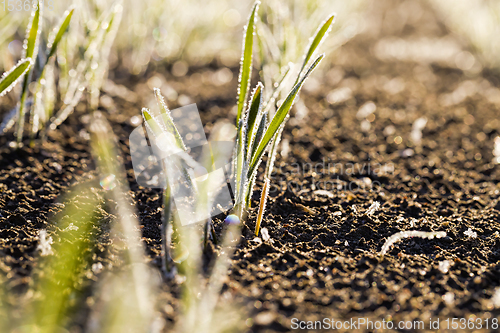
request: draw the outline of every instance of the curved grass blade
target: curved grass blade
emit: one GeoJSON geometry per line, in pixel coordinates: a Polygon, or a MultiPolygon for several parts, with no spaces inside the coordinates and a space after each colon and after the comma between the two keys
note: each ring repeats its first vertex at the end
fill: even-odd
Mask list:
{"type": "MultiPolygon", "coordinates": [[[[35,9],[33,10],[31,19],[27,29],[26,38],[23,47],[23,58],[32,58],[34,63],[38,53],[38,46],[42,27],[41,20],[43,13],[43,6],[39,1],[35,9]]],[[[31,80],[31,76],[32,72],[30,68],[24,78],[20,101],[18,123],[17,142],[19,146],[22,139],[24,127],[25,103],[28,92],[28,87],[31,80]]]]}
{"type": "Polygon", "coordinates": [[[284,121],[294,103],[295,99],[303,84],[307,78],[317,66],[323,58],[325,54],[323,54],[316,58],[316,59],[303,77],[294,87],[290,92],[284,102],[283,102],[274,116],[257,148],[255,152],[252,156],[251,162],[249,170],[250,177],[256,169],[258,162],[259,161],[273,138],[278,131],[281,125],[284,121]]]}
{"type": "Polygon", "coordinates": [[[381,251],[379,253],[380,256],[384,256],[390,249],[393,244],[403,239],[413,237],[417,237],[430,239],[437,238],[443,238],[447,236],[446,232],[442,231],[431,232],[423,231],[409,230],[411,231],[405,231],[399,232],[389,237],[386,241],[382,247],[381,251]]]}
{"type": "Polygon", "coordinates": [[[294,85],[296,85],[300,79],[300,77],[304,69],[307,65],[317,49],[328,35],[330,31],[335,18],[335,14],[331,14],[319,27],[311,41],[310,46],[309,44],[308,50],[304,57],[304,61],[294,85]]]}
{"type": "Polygon", "coordinates": [[[12,89],[18,82],[25,73],[31,68],[32,64],[31,58],[26,58],[28,59],[23,59],[18,62],[10,71],[4,73],[0,81],[0,97],[11,91],[12,89]]]}
{"type": "Polygon", "coordinates": [[[244,40],[242,54],[241,64],[239,78],[238,94],[237,115],[236,123],[238,124],[242,116],[243,110],[245,109],[246,101],[250,84],[252,68],[253,58],[253,41],[254,35],[256,14],[260,1],[257,1],[254,5],[253,9],[249,18],[248,23],[246,27],[244,40]]]}
{"type": "Polygon", "coordinates": [[[75,9],[72,5],[65,13],[60,25],[54,29],[49,38],[47,47],[49,51],[47,57],[46,63],[48,63],[50,57],[54,55],[57,49],[57,47],[68,27],[75,9]]]}
{"type": "Polygon", "coordinates": [[[74,5],[71,9],[66,11],[61,22],[58,27],[54,28],[53,32],[49,36],[47,48],[47,56],[40,72],[36,87],[34,96],[33,109],[30,119],[30,124],[33,126],[30,134],[30,146],[34,147],[34,138],[40,127],[40,121],[41,117],[45,112],[41,99],[43,86],[42,80],[45,80],[45,70],[56,50],[58,45],[67,29],[71,20],[74,10],[74,5]]]}

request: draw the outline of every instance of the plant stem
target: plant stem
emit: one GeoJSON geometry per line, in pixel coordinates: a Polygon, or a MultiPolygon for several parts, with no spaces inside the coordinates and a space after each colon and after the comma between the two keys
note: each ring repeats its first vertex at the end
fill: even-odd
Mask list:
{"type": "Polygon", "coordinates": [[[262,190],[261,197],[258,214],[255,231],[255,236],[258,236],[260,227],[262,221],[268,194],[269,190],[269,186],[270,180],[266,176],[264,185],[262,190]]]}
{"type": "Polygon", "coordinates": [[[25,106],[27,93],[29,82],[31,79],[31,71],[25,76],[24,80],[23,85],[18,114],[19,116],[18,120],[17,137],[17,145],[19,148],[22,141],[24,128],[25,116],[25,106]]]}
{"type": "Polygon", "coordinates": [[[173,230],[173,226],[171,222],[171,189],[168,183],[164,189],[163,196],[164,205],[162,227],[162,270],[165,277],[170,278],[175,275],[175,267],[172,260],[171,255],[171,242],[173,230]]]}

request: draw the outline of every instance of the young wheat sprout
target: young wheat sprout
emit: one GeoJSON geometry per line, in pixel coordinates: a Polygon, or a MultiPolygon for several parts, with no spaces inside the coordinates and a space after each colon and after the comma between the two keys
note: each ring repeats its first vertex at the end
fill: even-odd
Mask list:
{"type": "Polygon", "coordinates": [[[292,88],[279,107],[275,104],[284,86],[288,84],[291,65],[287,68],[280,81],[275,84],[275,90],[270,99],[266,101],[262,99],[264,87],[261,83],[257,84],[247,104],[247,96],[249,91],[253,57],[253,32],[255,28],[255,14],[258,9],[259,1],[254,6],[247,25],[243,42],[243,53],[240,71],[238,94],[238,111],[236,123],[237,131],[237,140],[233,158],[233,176],[236,183],[236,203],[233,211],[242,219],[244,211],[249,208],[257,170],[265,153],[269,153],[265,174],[265,184],[261,196],[255,234],[258,235],[263,216],[268,195],[269,184],[284,126],[289,118],[289,113],[305,81],[323,58],[324,54],[314,58],[317,50],[328,34],[334,21],[334,15],[330,15],[318,28],[303,57],[302,65],[299,71],[292,88]],[[276,111],[268,124],[267,119],[272,107],[276,107],[276,111]]]}
{"type": "MultiPolygon", "coordinates": [[[[257,222],[255,232],[257,236],[262,221],[269,190],[271,176],[282,133],[292,107],[305,81],[324,58],[324,53],[314,58],[318,48],[330,31],[335,16],[331,15],[318,28],[303,58],[302,65],[292,88],[279,106],[273,104],[280,92],[287,83],[289,76],[287,71],[280,82],[274,85],[275,89],[272,100],[263,101],[263,95],[264,86],[260,82],[251,91],[251,76],[253,65],[253,51],[255,28],[257,13],[260,2],[258,0],[254,5],[244,33],[242,54],[238,88],[236,129],[236,145],[233,153],[232,178],[235,183],[233,212],[242,221],[245,210],[249,208],[256,175],[264,154],[268,153],[268,157],[265,174],[265,185],[260,202],[257,222]],[[268,117],[271,106],[277,107],[273,117],[268,117]]],[[[189,162],[190,158],[188,154],[184,152],[186,148],[177,130],[163,98],[157,88],[155,93],[160,110],[160,114],[153,114],[147,108],[142,111],[148,133],[148,137],[166,150],[175,148],[175,153],[182,159],[184,164],[194,164],[189,162]]],[[[206,206],[208,202],[203,196],[203,191],[196,189],[195,184],[186,171],[186,181],[193,190],[196,202],[206,206]]],[[[164,174],[169,174],[170,167],[166,165],[174,161],[164,160],[164,174]]],[[[166,188],[164,197],[169,199],[165,202],[165,207],[170,209],[170,199],[166,188]]],[[[207,218],[206,235],[210,234],[211,221],[207,218]]],[[[164,225],[169,225],[168,221],[164,221],[164,225]]],[[[164,235],[169,228],[165,228],[164,235]]],[[[169,216],[168,212],[164,215],[169,216]]]]}
{"type": "Polygon", "coordinates": [[[415,237],[432,239],[435,238],[441,238],[446,237],[446,232],[442,231],[436,232],[412,231],[403,231],[390,236],[387,240],[383,246],[379,254],[381,256],[385,255],[389,250],[392,245],[397,242],[406,238],[415,237]]]}

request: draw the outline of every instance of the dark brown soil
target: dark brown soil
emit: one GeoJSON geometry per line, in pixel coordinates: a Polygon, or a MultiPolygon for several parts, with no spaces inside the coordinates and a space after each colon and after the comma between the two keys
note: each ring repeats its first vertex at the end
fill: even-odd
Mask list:
{"type": "MultiPolygon", "coordinates": [[[[390,59],[384,62],[376,56],[375,45],[382,37],[395,36],[405,39],[449,37],[468,50],[467,46],[449,32],[424,2],[413,1],[424,12],[416,19],[409,19],[397,28],[389,22],[397,20],[388,8],[399,7],[400,1],[388,1],[379,9],[373,8],[368,30],[347,43],[334,59],[335,65],[325,76],[315,72],[315,79],[301,95],[309,113],[302,120],[292,117],[283,136],[290,143],[290,151],[277,159],[274,186],[263,225],[269,232],[271,242],[254,239],[256,209],[251,211],[231,267],[230,279],[223,290],[227,297],[241,302],[250,315],[241,331],[264,332],[291,330],[292,317],[302,321],[329,319],[348,320],[355,318],[401,321],[423,320],[427,332],[429,319],[466,318],[500,318],[500,310],[489,300],[500,283],[500,169],[493,161],[494,138],[500,135],[500,105],[484,97],[486,88],[500,88],[500,74],[487,70],[477,73],[465,72],[450,63],[390,59]],[[448,237],[439,239],[408,239],[398,242],[383,258],[377,254],[389,236],[404,230],[445,231],[448,237]],[[442,102],[466,80],[476,84],[478,90],[454,104],[442,102]],[[339,103],[327,103],[330,91],[343,87],[351,88],[352,96],[339,103]],[[411,139],[412,125],[422,116],[429,120],[422,132],[421,145],[411,139]],[[364,124],[356,116],[360,107],[371,100],[377,108],[364,124]],[[439,263],[446,260],[451,264],[448,273],[439,270],[439,263]],[[381,208],[369,216],[366,211],[377,200],[381,208]],[[404,88],[398,91],[386,83],[394,79],[394,87],[404,81],[404,88]],[[469,228],[478,234],[475,239],[463,233],[469,228]],[[329,190],[328,195],[316,190],[329,190]]],[[[1,268],[8,276],[7,289],[23,290],[30,284],[30,274],[36,263],[37,232],[51,226],[51,216],[63,209],[62,196],[72,185],[89,181],[98,187],[88,141],[85,108],[83,103],[42,148],[14,150],[6,144],[12,137],[0,137],[0,238],[1,268]]],[[[152,96],[146,79],[135,79],[138,83],[122,82],[143,99],[132,102],[111,94],[113,104],[101,106],[112,124],[125,157],[131,189],[130,195],[137,208],[143,236],[152,265],[158,265],[160,252],[161,195],[159,191],[142,188],[135,183],[128,155],[128,135],[134,128],[129,121],[152,96]]],[[[237,71],[229,84],[216,86],[200,79],[203,75],[218,68],[190,69],[188,77],[176,78],[168,74],[148,74],[164,77],[171,87],[198,104],[208,134],[214,120],[229,117],[235,98],[237,71]]],[[[176,316],[178,287],[166,281],[161,298],[171,305],[161,307],[169,326],[176,316]]],[[[109,262],[103,248],[98,248],[96,260],[109,262]]],[[[103,211],[101,218],[105,221],[113,217],[103,211]]],[[[374,331],[362,327],[348,331],[374,331]]],[[[261,193],[258,189],[253,195],[256,201],[261,193]]],[[[221,219],[216,219],[216,229],[220,229],[221,219]]]]}

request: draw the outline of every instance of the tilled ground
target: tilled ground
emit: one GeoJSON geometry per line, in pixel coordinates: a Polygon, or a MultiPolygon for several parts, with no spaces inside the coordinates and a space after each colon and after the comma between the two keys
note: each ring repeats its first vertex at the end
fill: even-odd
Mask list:
{"type": "MultiPolygon", "coordinates": [[[[323,76],[316,73],[301,96],[306,108],[296,109],[286,128],[263,227],[267,228],[272,241],[264,242],[253,237],[256,209],[250,211],[223,296],[241,302],[249,317],[241,331],[290,331],[295,320],[314,321],[330,318],[338,320],[365,318],[374,321],[424,321],[426,331],[436,331],[428,326],[430,318],[441,319],[441,331],[446,331],[444,320],[453,318],[488,319],[491,325],[493,318],[500,318],[499,304],[491,300],[496,288],[500,286],[500,172],[493,155],[495,138],[500,135],[500,74],[479,67],[465,44],[447,31],[424,1],[386,1],[367,18],[367,29],[344,46],[334,59],[335,65],[323,76]],[[445,231],[448,237],[437,239],[408,239],[398,242],[383,258],[378,254],[386,239],[395,233],[406,230],[445,231]],[[369,208],[377,201],[381,208],[372,212],[369,208]]],[[[2,261],[0,268],[9,277],[8,288],[23,290],[30,282],[30,272],[35,264],[38,229],[51,229],[51,216],[63,209],[61,196],[71,185],[84,182],[97,182],[89,146],[85,108],[83,104],[51,138],[48,144],[40,148],[16,150],[8,147],[6,138],[1,138],[0,161],[0,234],[2,261]]],[[[128,135],[134,127],[129,118],[138,114],[142,102],[138,96],[152,96],[150,85],[170,86],[171,108],[192,101],[198,103],[208,133],[213,121],[229,115],[235,99],[236,72],[232,81],[218,86],[203,79],[214,73],[217,68],[198,68],[183,78],[157,74],[147,82],[125,83],[133,92],[126,94],[109,92],[103,103],[124,154],[128,156],[128,135]]],[[[155,266],[160,253],[161,193],[143,188],[134,183],[130,160],[126,157],[132,199],[136,206],[149,256],[155,266]]],[[[161,308],[168,324],[176,320],[176,298],[178,285],[164,284],[162,297],[169,305],[161,308]]],[[[97,260],[106,262],[105,249],[99,248],[97,260]]],[[[113,217],[101,209],[100,216],[104,222],[113,217]]],[[[374,331],[363,326],[349,331],[374,331]]],[[[258,200],[261,191],[255,191],[253,200],[258,200]]],[[[216,219],[216,230],[220,228],[221,219],[216,219]]]]}

